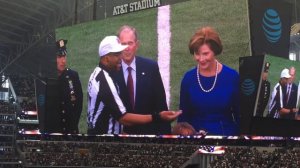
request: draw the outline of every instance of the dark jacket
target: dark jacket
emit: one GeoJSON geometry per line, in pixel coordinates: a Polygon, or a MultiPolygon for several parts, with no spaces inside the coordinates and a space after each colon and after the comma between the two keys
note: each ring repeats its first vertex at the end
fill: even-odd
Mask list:
{"type": "MultiPolygon", "coordinates": [[[[158,113],[165,110],[168,110],[165,92],[158,66],[157,62],[146,58],[136,56],[136,88],[135,105],[134,109],[131,109],[129,100],[129,96],[123,74],[121,69],[114,77],[119,86],[120,90],[120,96],[125,105],[127,112],[141,114],[151,114],[158,113]]],[[[127,127],[124,127],[124,132],[131,134],[157,134],[155,135],[164,134],[171,134],[171,128],[170,123],[162,121],[157,123],[151,123],[143,125],[139,125],[127,127]]]]}
{"type": "Polygon", "coordinates": [[[75,134],[78,133],[78,125],[80,118],[82,110],[83,96],[81,83],[79,79],[79,76],[77,72],[67,68],[58,78],[58,89],[57,91],[59,92],[58,97],[59,102],[58,109],[58,124],[57,131],[54,130],[53,132],[58,132],[75,134]]]}

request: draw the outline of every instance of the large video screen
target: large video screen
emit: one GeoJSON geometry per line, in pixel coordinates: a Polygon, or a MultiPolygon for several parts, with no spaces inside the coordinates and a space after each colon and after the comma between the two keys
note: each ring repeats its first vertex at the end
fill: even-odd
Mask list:
{"type": "Polygon", "coordinates": [[[241,91],[240,95],[241,103],[241,134],[258,135],[281,136],[299,136],[297,129],[300,125],[299,118],[299,94],[298,90],[299,82],[299,74],[296,73],[300,66],[299,61],[296,61],[270,55],[264,55],[260,56],[240,57],[240,81],[241,91]]]}
{"type": "MultiPolygon", "coordinates": [[[[77,73],[82,88],[82,107],[78,116],[78,131],[73,132],[84,134],[89,133],[88,103],[89,95],[87,95],[89,79],[94,70],[99,64],[99,43],[105,36],[116,35],[120,27],[128,24],[136,29],[138,37],[137,55],[157,62],[163,84],[165,95],[163,99],[166,103],[167,109],[176,111],[183,110],[183,114],[191,111],[191,115],[181,115],[178,120],[168,123],[169,133],[180,134],[197,134],[205,132],[211,135],[237,135],[239,131],[227,132],[233,126],[223,121],[226,116],[221,117],[208,110],[198,115],[191,109],[202,109],[202,103],[208,108],[215,108],[217,103],[225,101],[223,91],[220,99],[209,98],[205,96],[200,102],[192,102],[182,110],[182,82],[186,73],[192,70],[196,70],[199,63],[190,52],[188,45],[192,37],[199,28],[208,26],[213,27],[220,36],[223,47],[222,52],[216,56],[217,64],[221,69],[225,67],[240,73],[239,66],[240,66],[239,57],[250,55],[250,38],[248,25],[247,2],[238,2],[233,5],[225,1],[199,1],[193,0],[181,2],[177,1],[173,4],[168,1],[152,1],[145,4],[144,1],[131,1],[112,1],[108,3],[101,1],[92,1],[79,1],[76,11],[73,5],[69,10],[74,12],[74,17],[69,17],[64,24],[55,30],[55,40],[64,39],[69,41],[64,45],[67,49],[67,68],[77,73]],[[218,126],[211,124],[218,119],[218,126]],[[178,131],[183,129],[186,133],[178,131]]],[[[41,133],[49,133],[64,132],[58,127],[69,117],[61,118],[63,111],[59,109],[62,102],[58,102],[60,90],[58,81],[56,77],[43,80],[41,84],[37,79],[34,84],[36,88],[36,98],[38,109],[39,128],[41,133]],[[39,95],[40,91],[45,94],[39,95]]],[[[280,115],[270,117],[272,113],[269,109],[272,98],[272,92],[279,79],[282,69],[294,66],[297,71],[299,65],[294,61],[282,60],[278,57],[274,57],[267,55],[263,63],[269,62],[268,73],[268,80],[270,84],[270,90],[264,105],[260,108],[259,99],[259,91],[263,91],[262,87],[257,88],[253,107],[250,118],[263,118],[267,120],[281,119],[280,115]]],[[[211,89],[202,87],[201,75],[194,73],[189,83],[194,84],[199,89],[194,92],[201,90],[208,95],[211,89]]],[[[234,127],[239,129],[239,113],[230,113],[228,118],[234,120],[234,127]]],[[[215,77],[212,81],[213,86],[219,86],[221,79],[215,77]]],[[[131,134],[162,134],[155,132],[139,131],[131,134]]],[[[297,108],[286,108],[295,114],[293,120],[297,120],[297,108]]],[[[67,86],[72,94],[73,81],[68,80],[67,86]]],[[[266,70],[257,63],[259,73],[266,70]]],[[[148,125],[139,125],[135,127],[148,129],[148,125]]],[[[147,107],[141,114],[149,114],[147,107]]],[[[156,99],[145,94],[141,96],[152,99],[156,99]]],[[[155,129],[166,128],[159,124],[155,129]]],[[[141,72],[140,74],[145,76],[149,73],[141,72]]],[[[151,85],[151,81],[141,86],[151,85]]],[[[139,113],[130,109],[125,111],[139,113]]],[[[70,97],[74,100],[78,100],[78,97],[70,97]]],[[[235,103],[236,106],[244,106],[239,103],[235,103]]],[[[245,111],[240,111],[242,118],[245,111]]],[[[148,89],[154,93],[156,89],[148,89]]],[[[122,100],[125,106],[127,100],[122,100]]],[[[156,112],[164,111],[159,108],[156,112]]],[[[120,133],[127,134],[126,130],[120,133]]],[[[284,99],[283,93],[280,101],[284,99]]],[[[259,81],[260,86],[264,83],[259,81]]],[[[299,78],[296,73],[296,80],[299,78]]],[[[248,125],[254,123],[250,121],[248,125]]]]}
{"type": "Polygon", "coordinates": [[[300,92],[298,90],[299,83],[299,79],[300,75],[296,73],[300,66],[300,61],[293,61],[286,59],[269,55],[267,55],[265,60],[265,64],[263,68],[263,71],[261,79],[261,84],[257,110],[254,114],[254,116],[268,117],[272,118],[283,119],[291,119],[293,120],[298,119],[299,97],[300,92]]]}
{"type": "MultiPolygon", "coordinates": [[[[56,29],[56,39],[68,39],[66,46],[68,52],[67,59],[68,68],[77,71],[82,85],[83,97],[83,105],[79,123],[79,133],[88,133],[88,98],[87,91],[89,78],[93,71],[99,64],[99,58],[98,49],[100,41],[106,36],[111,35],[116,35],[119,28],[124,25],[130,25],[137,29],[139,44],[136,55],[157,61],[164,86],[167,105],[170,110],[176,111],[180,110],[180,92],[181,82],[185,73],[196,67],[197,63],[194,59],[194,56],[189,53],[188,44],[192,36],[198,28],[209,26],[213,27],[219,34],[224,48],[222,53],[216,57],[222,67],[227,66],[234,71],[238,72],[238,56],[249,54],[249,38],[247,24],[247,8],[245,3],[239,3],[233,7],[225,2],[215,2],[220,5],[216,6],[211,2],[205,5],[215,8],[213,13],[207,8],[199,8],[207,2],[195,1],[189,1],[167,5],[162,1],[154,1],[161,4],[150,9],[135,11],[117,15],[111,15],[115,10],[133,3],[139,3],[139,1],[124,3],[119,2],[116,5],[108,4],[106,10],[107,14],[107,18],[60,28],[56,29]],[[229,8],[234,8],[235,14],[229,11],[225,12],[221,6],[226,6],[229,8]],[[232,22],[238,22],[234,28],[232,22]],[[212,20],[211,15],[215,15],[212,20]],[[237,16],[236,12],[240,13],[237,16]]],[[[213,135],[224,135],[224,132],[218,132],[206,131],[210,128],[208,120],[206,128],[194,128],[196,133],[203,130],[213,135]]],[[[158,134],[154,132],[134,132],[140,134],[158,134]]],[[[177,121],[168,124],[169,129],[175,125],[177,121]]],[[[164,126],[158,125],[157,130],[164,126]]],[[[147,126],[140,125],[139,127],[148,127],[147,126]]],[[[142,113],[147,114],[145,109],[142,113]]],[[[192,121],[187,123],[192,125],[192,121]]],[[[222,130],[221,126],[218,130],[222,130]]],[[[52,109],[55,107],[51,105],[52,109]]],[[[195,83],[197,78],[195,77],[195,83]]]]}

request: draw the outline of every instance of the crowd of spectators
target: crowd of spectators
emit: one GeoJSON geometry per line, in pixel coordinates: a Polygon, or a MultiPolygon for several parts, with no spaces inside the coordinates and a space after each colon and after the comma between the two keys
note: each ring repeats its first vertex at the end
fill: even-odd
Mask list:
{"type": "Polygon", "coordinates": [[[23,165],[19,164],[19,160],[16,154],[14,143],[15,143],[16,119],[15,106],[8,102],[9,101],[0,100],[0,167],[7,168],[17,168],[23,165]]]}
{"type": "Polygon", "coordinates": [[[34,80],[32,78],[26,77],[21,77],[16,75],[13,75],[9,76],[9,77],[15,92],[17,96],[22,97],[35,97],[35,89],[34,80]]]}
{"type": "Polygon", "coordinates": [[[15,114],[15,107],[8,102],[1,100],[0,101],[0,114],[15,114]]]}
{"type": "MultiPolygon", "coordinates": [[[[37,109],[36,105],[35,84],[33,79],[29,77],[24,77],[16,75],[10,75],[9,78],[11,83],[10,87],[14,90],[16,98],[13,95],[9,96],[11,97],[9,101],[10,102],[4,103],[6,109],[10,109],[11,113],[16,115],[16,118],[14,115],[14,118],[10,120],[6,119],[2,122],[9,122],[13,124],[17,123],[16,130],[8,130],[11,132],[23,132],[27,131],[38,130],[38,124],[36,124],[38,121],[37,109]]],[[[1,125],[1,115],[0,117],[0,123],[1,125]]]]}
{"type": "Polygon", "coordinates": [[[138,167],[142,168],[155,167],[179,167],[189,159],[192,153],[196,151],[198,147],[197,145],[184,145],[162,144],[154,144],[126,143],[110,142],[102,143],[88,142],[44,141],[18,141],[18,146],[25,159],[25,165],[30,166],[82,166],[111,167],[138,167]]]}
{"type": "MultiPolygon", "coordinates": [[[[23,159],[24,166],[56,166],[61,167],[65,166],[90,167],[146,167],[156,167],[169,168],[180,167],[189,160],[201,145],[192,140],[191,143],[180,143],[177,141],[186,142],[192,139],[145,138],[101,137],[86,139],[81,139],[75,136],[69,136],[69,141],[66,136],[49,136],[47,140],[18,140],[17,145],[23,159]]],[[[270,145],[264,147],[230,146],[226,147],[224,154],[215,155],[214,160],[209,163],[210,167],[260,167],[300,167],[300,151],[298,147],[291,148],[283,147],[275,147],[270,145]]],[[[197,155],[208,156],[213,155],[200,153],[197,155]]],[[[286,142],[281,143],[286,145],[286,142]]]]}
{"type": "Polygon", "coordinates": [[[11,164],[4,163],[0,163],[0,168],[23,168],[23,167],[22,163],[9,163],[11,164]]]}
{"type": "Polygon", "coordinates": [[[12,88],[14,89],[16,96],[15,104],[16,102],[19,113],[18,111],[18,117],[22,119],[29,119],[27,113],[29,111],[37,111],[36,104],[35,86],[34,81],[32,78],[26,77],[15,76],[11,76],[9,77],[12,84],[12,88]]]}
{"type": "Polygon", "coordinates": [[[15,133],[15,126],[13,125],[0,125],[0,135],[11,135],[15,133]]]}
{"type": "Polygon", "coordinates": [[[22,112],[26,114],[26,112],[31,111],[35,111],[37,110],[36,107],[35,97],[30,97],[32,98],[23,99],[21,103],[20,101],[20,107],[21,105],[22,112]]]}
{"type": "Polygon", "coordinates": [[[0,114],[0,125],[14,125],[15,123],[15,116],[13,115],[0,114]]]}
{"type": "MultiPolygon", "coordinates": [[[[113,167],[147,168],[149,167],[174,168],[180,167],[188,162],[200,146],[205,145],[219,145],[228,146],[223,154],[219,155],[215,155],[214,160],[208,163],[211,167],[274,167],[300,167],[300,151],[298,148],[300,145],[300,141],[293,141],[291,146],[290,141],[283,139],[272,139],[261,141],[250,140],[242,137],[236,138],[205,138],[201,136],[194,137],[170,136],[163,136],[145,137],[141,136],[131,137],[113,135],[113,136],[62,135],[49,135],[45,134],[39,135],[30,135],[18,134],[17,141],[17,154],[12,137],[6,136],[0,136],[0,167],[14,167],[18,168],[25,167],[113,167]],[[267,147],[267,150],[261,150],[260,146],[267,147]]],[[[26,115],[26,111],[36,111],[33,79],[19,78],[12,77],[11,79],[17,95],[21,97],[17,102],[21,112],[16,114],[23,119],[30,119],[26,115]]],[[[14,127],[9,126],[15,124],[15,120],[16,104],[12,104],[0,100],[0,134],[9,135],[14,133],[14,127]]],[[[26,128],[19,124],[16,128],[20,130],[25,130],[26,128]]],[[[36,126],[29,126],[26,129],[35,129],[36,126]]],[[[198,155],[212,155],[199,153],[198,155]]]]}
{"type": "Polygon", "coordinates": [[[0,136],[0,145],[1,147],[12,146],[14,142],[14,137],[10,136],[0,136]]]}
{"type": "MultiPolygon", "coordinates": [[[[15,148],[12,146],[1,146],[0,149],[0,165],[3,164],[11,165],[18,164],[19,162],[19,158],[16,154],[15,148]]],[[[4,166],[5,168],[7,167],[5,166],[4,166]]]]}
{"type": "Polygon", "coordinates": [[[14,152],[15,149],[11,147],[1,147],[0,150],[0,162],[6,161],[7,162],[18,160],[15,154],[15,150],[14,152]]]}
{"type": "Polygon", "coordinates": [[[296,168],[300,167],[300,152],[299,148],[282,148],[270,147],[265,150],[259,150],[254,147],[250,148],[248,147],[228,147],[224,155],[220,155],[210,163],[210,166],[214,168],[232,167],[241,168],[245,167],[260,168],[276,167],[285,168],[296,168]]]}

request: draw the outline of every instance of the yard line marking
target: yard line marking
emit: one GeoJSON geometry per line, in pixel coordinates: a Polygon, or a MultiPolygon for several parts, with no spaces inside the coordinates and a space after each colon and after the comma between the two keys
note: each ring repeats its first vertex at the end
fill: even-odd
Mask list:
{"type": "Polygon", "coordinates": [[[160,71],[165,90],[166,94],[167,104],[169,108],[170,106],[170,53],[171,55],[170,46],[171,33],[170,26],[170,5],[166,5],[158,8],[157,21],[158,47],[158,64],[160,71]]]}

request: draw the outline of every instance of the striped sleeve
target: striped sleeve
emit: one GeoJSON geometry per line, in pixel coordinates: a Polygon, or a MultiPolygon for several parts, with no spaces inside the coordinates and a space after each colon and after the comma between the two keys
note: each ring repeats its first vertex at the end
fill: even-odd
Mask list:
{"type": "Polygon", "coordinates": [[[89,80],[88,87],[88,122],[89,128],[95,128],[97,124],[99,126],[104,130],[107,130],[108,125],[107,124],[111,125],[114,121],[111,119],[119,120],[121,116],[126,113],[126,109],[119,96],[116,88],[111,78],[108,73],[101,69],[102,68],[97,67],[91,75],[89,80]]]}
{"type": "Polygon", "coordinates": [[[100,81],[102,81],[104,82],[100,84],[100,93],[104,93],[103,96],[103,101],[105,106],[109,108],[108,109],[111,113],[114,119],[119,120],[123,114],[124,115],[126,113],[126,109],[119,95],[115,85],[113,81],[107,72],[103,71],[103,75],[100,76],[100,81]],[[102,78],[104,79],[101,79],[102,78]]]}

